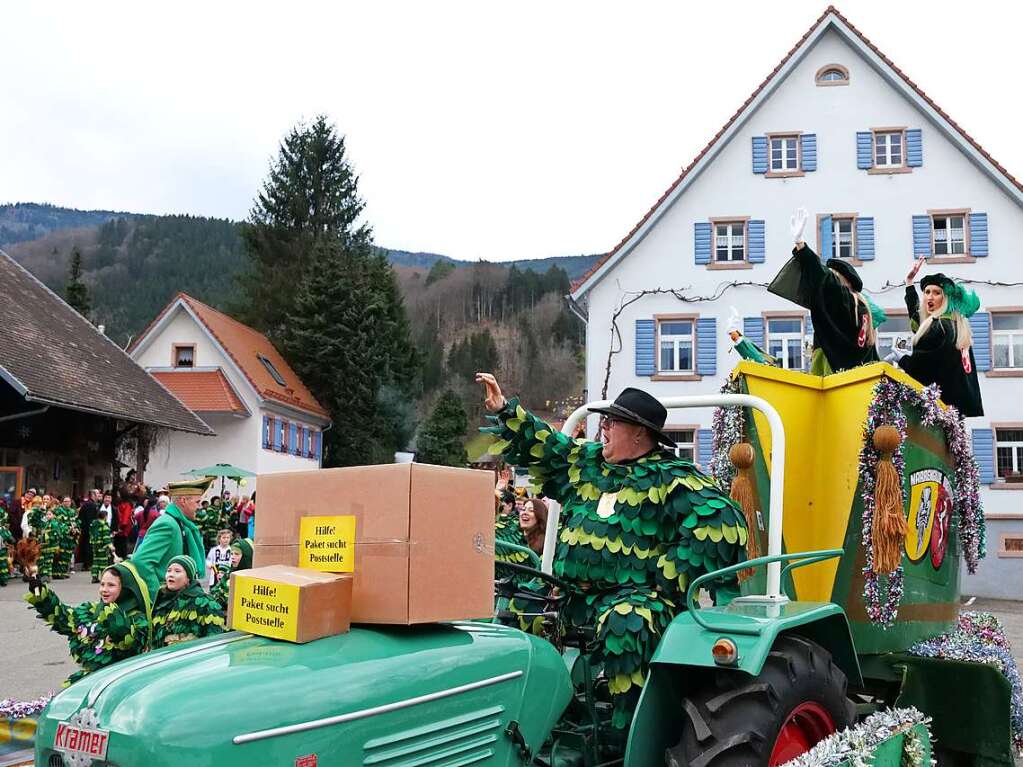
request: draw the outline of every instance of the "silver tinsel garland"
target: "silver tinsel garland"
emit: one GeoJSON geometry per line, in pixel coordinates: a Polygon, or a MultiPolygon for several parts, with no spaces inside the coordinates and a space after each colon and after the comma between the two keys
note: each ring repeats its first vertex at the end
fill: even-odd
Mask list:
{"type": "Polygon", "coordinates": [[[844,764],[853,767],[872,767],[874,752],[881,743],[904,732],[902,762],[903,767],[929,767],[935,762],[926,759],[927,751],[919,735],[914,729],[918,725],[924,725],[930,737],[929,725],[930,719],[914,707],[881,710],[871,715],[858,724],[825,738],[806,753],[786,763],[784,767],[837,767],[844,764]]]}

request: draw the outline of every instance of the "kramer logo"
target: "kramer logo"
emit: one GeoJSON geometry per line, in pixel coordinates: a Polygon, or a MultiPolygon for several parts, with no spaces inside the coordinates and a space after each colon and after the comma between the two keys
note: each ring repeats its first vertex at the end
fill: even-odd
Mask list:
{"type": "Polygon", "coordinates": [[[953,493],[950,479],[939,469],[925,469],[913,473],[910,477],[910,494],[907,519],[907,532],[905,542],[905,552],[912,563],[920,562],[929,553],[932,567],[937,570],[941,567],[947,551],[953,507],[953,493]]]}

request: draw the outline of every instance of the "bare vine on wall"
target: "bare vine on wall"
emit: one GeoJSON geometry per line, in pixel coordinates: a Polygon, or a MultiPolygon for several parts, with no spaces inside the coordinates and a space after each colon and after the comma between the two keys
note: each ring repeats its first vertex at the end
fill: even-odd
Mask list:
{"type": "MultiPolygon", "coordinates": [[[[670,295],[683,303],[698,303],[715,301],[731,289],[743,287],[754,287],[767,288],[769,283],[749,281],[732,281],[719,284],[711,295],[686,295],[691,286],[680,288],[659,288],[636,291],[621,291],[621,298],[617,307],[611,316],[610,331],[610,341],[600,398],[606,400],[613,358],[622,351],[623,345],[618,320],[626,308],[647,296],[654,295],[670,295]]],[[[1016,287],[1023,286],[1023,282],[1006,282],[987,280],[961,279],[961,283],[986,285],[997,287],[1016,287]]],[[[881,294],[905,287],[905,283],[893,283],[887,280],[880,288],[873,290],[867,288],[866,292],[873,294],[881,294]]]]}

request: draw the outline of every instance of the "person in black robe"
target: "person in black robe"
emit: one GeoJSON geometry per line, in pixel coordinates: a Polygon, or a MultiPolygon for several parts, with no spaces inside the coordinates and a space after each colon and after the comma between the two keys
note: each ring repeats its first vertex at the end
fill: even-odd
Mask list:
{"type": "Polygon", "coordinates": [[[895,346],[893,353],[900,367],[925,386],[937,384],[941,391],[941,401],[956,408],[963,417],[983,416],[983,408],[980,389],[972,347],[972,336],[968,318],[979,309],[979,299],[973,291],[967,289],[940,273],[923,277],[920,282],[924,298],[923,313],[914,283],[915,277],[925,260],[921,258],[907,276],[905,298],[911,329],[915,332],[911,354],[895,346]]]}
{"type": "Polygon", "coordinates": [[[768,291],[787,299],[809,310],[813,326],[814,347],[810,369],[811,374],[825,375],[878,361],[875,328],[886,319],[882,310],[861,294],[863,284],[853,265],[836,257],[823,262],[802,239],[808,213],[801,207],[790,221],[795,244],[792,257],[783,267],[768,287],[768,291]]]}

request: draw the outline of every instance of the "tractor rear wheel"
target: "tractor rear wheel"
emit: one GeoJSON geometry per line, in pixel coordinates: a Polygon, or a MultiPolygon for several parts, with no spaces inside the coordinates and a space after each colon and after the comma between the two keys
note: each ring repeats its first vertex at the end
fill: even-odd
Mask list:
{"type": "Polygon", "coordinates": [[[832,662],[830,654],[814,642],[796,636],[781,636],[776,641],[759,675],[754,678],[740,672],[717,673],[714,683],[684,701],[681,739],[665,753],[667,767],[776,767],[805,752],[825,737],[852,724],[856,708],[846,695],[847,681],[845,674],[832,662]]]}

